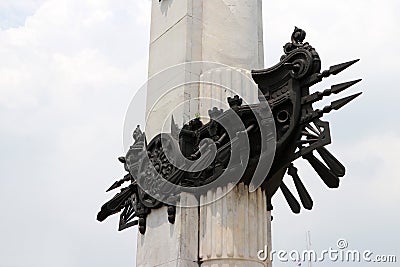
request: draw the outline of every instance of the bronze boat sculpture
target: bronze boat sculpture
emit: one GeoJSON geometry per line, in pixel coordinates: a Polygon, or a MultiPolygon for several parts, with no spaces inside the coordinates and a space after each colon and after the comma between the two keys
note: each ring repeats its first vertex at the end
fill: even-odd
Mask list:
{"type": "Polygon", "coordinates": [[[302,29],[295,28],[291,41],[284,46],[284,54],[278,64],[268,69],[252,71],[252,77],[259,89],[259,104],[243,105],[239,95],[228,99],[230,109],[225,111],[215,108],[209,111],[210,121],[204,125],[200,119],[194,119],[179,129],[172,118],[171,134],[159,134],[147,144],[145,136],[138,127],[133,133],[134,143],[130,148],[126,156],[118,158],[127,172],[123,179],[115,182],[107,191],[118,188],[125,182],[131,183],[103,205],[96,218],[101,222],[111,215],[121,211],[119,231],[138,224],[140,233],[144,234],[146,230],[146,217],[151,211],[164,205],[168,206],[168,220],[174,224],[176,207],[180,191],[170,185],[178,185],[193,193],[201,186],[222,186],[231,182],[251,184],[256,171],[260,177],[260,171],[256,166],[262,166],[264,158],[274,153],[271,166],[267,166],[269,171],[261,172],[262,179],[257,186],[261,186],[266,193],[268,210],[272,210],[271,199],[277,190],[281,190],[293,213],[299,213],[301,208],[299,202],[284,183],[283,178],[286,173],[291,176],[298,193],[301,203],[305,209],[312,209],[313,201],[301,180],[293,163],[296,159],[303,158],[308,162],[329,188],[338,188],[341,179],[345,174],[345,167],[324,147],[331,143],[329,123],[320,119],[326,114],[334,110],[338,110],[361,94],[359,93],[339,99],[321,109],[314,109],[313,104],[332,94],[337,94],[362,80],[356,80],[335,85],[328,89],[311,93],[309,88],[330,76],[338,74],[358,61],[356,60],[333,66],[321,73],[321,63],[319,55],[313,47],[304,41],[306,33],[302,29]],[[241,119],[242,127],[230,122],[235,116],[241,119]],[[213,145],[203,140],[213,140],[214,153],[209,148],[213,145]],[[173,154],[182,154],[184,158],[174,158],[173,154]],[[242,144],[247,142],[250,146],[245,149],[242,144]],[[316,157],[316,153],[320,155],[321,160],[316,157]],[[242,159],[247,152],[248,158],[242,159]],[[228,128],[222,126],[229,124],[228,128]]]}

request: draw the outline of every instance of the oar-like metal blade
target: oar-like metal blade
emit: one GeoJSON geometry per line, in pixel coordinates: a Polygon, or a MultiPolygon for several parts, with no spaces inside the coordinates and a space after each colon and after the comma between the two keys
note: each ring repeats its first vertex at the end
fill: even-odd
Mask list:
{"type": "Polygon", "coordinates": [[[310,210],[312,209],[313,205],[313,201],[311,197],[306,189],[299,176],[298,175],[297,168],[295,168],[293,164],[291,164],[288,169],[288,174],[292,177],[297,190],[302,204],[305,209],[310,210]]]}
{"type": "Polygon", "coordinates": [[[282,182],[280,186],[280,188],[285,198],[289,205],[289,206],[293,213],[297,214],[300,213],[301,208],[299,203],[297,200],[284,183],[282,180],[282,182]]]}
{"type": "Polygon", "coordinates": [[[311,151],[311,153],[307,154],[303,156],[311,165],[321,178],[326,185],[330,188],[338,188],[339,186],[340,181],[338,176],[336,176],[333,172],[314,156],[311,151]]]}
{"type": "Polygon", "coordinates": [[[118,212],[122,209],[125,202],[132,194],[132,188],[128,187],[128,188],[123,189],[120,193],[116,194],[112,199],[107,202],[102,206],[100,211],[97,215],[97,220],[101,222],[105,220],[108,217],[118,212]]]}
{"type": "Polygon", "coordinates": [[[317,151],[321,157],[327,165],[332,171],[334,173],[339,177],[343,177],[345,174],[345,168],[338,159],[329,152],[326,148],[322,147],[318,148],[317,147],[317,151]]]}

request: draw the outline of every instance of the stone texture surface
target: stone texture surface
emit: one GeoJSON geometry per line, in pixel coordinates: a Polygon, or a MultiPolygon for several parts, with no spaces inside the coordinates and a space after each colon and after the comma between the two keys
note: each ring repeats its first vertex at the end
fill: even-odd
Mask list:
{"type": "Polygon", "coordinates": [[[211,0],[209,1],[203,1],[203,13],[202,60],[207,61],[216,61],[231,66],[247,69],[255,69],[262,68],[264,64],[262,20],[262,0],[211,0]]]}
{"type": "MultiPolygon", "coordinates": [[[[150,38],[149,69],[148,73],[149,77],[153,77],[161,71],[173,66],[187,62],[204,61],[221,63],[229,66],[248,70],[262,68],[264,64],[262,29],[262,0],[210,0],[206,1],[194,0],[163,0],[160,4],[159,0],[152,0],[152,20],[150,38]]],[[[169,103],[169,100],[160,99],[160,92],[157,88],[164,82],[154,82],[148,85],[148,90],[146,114],[149,119],[146,128],[146,134],[149,140],[160,132],[160,125],[165,125],[165,129],[169,129],[169,115],[174,104],[169,103]],[[158,108],[153,107],[158,102],[158,108]]],[[[199,86],[195,89],[191,86],[182,86],[175,89],[174,97],[175,103],[183,104],[182,108],[174,112],[175,121],[181,125],[193,118],[198,112],[199,106],[194,98],[202,97],[199,86]]],[[[177,79],[181,79],[183,83],[194,80],[199,80],[202,70],[185,70],[185,74],[181,74],[177,79]]],[[[224,94],[220,100],[226,102],[224,94]]]]}
{"type": "Polygon", "coordinates": [[[146,131],[146,135],[149,141],[160,132],[160,127],[165,125],[165,129],[169,129],[172,111],[176,104],[183,104],[174,112],[180,115],[174,117],[177,123],[181,125],[189,120],[189,113],[185,112],[190,109],[190,101],[184,102],[191,97],[189,93],[193,91],[192,86],[182,86],[174,89],[173,96],[166,96],[160,99],[165,91],[158,87],[166,86],[166,82],[171,79],[175,79],[175,85],[178,81],[182,83],[193,80],[198,80],[200,74],[200,70],[192,70],[186,66],[184,70],[176,76],[169,74],[169,77],[157,77],[152,82],[151,77],[170,67],[187,62],[197,61],[201,61],[202,35],[202,1],[188,0],[165,0],[160,3],[158,0],[152,0],[152,20],[150,34],[149,66],[148,73],[149,78],[146,113],[147,120],[146,131]],[[169,102],[173,99],[173,103],[169,102]],[[157,107],[153,106],[157,103],[157,107]]]}
{"type": "MultiPolygon", "coordinates": [[[[147,227],[145,235],[139,234],[137,244],[137,254],[136,261],[138,267],[168,266],[181,267],[198,267],[198,216],[198,208],[177,208],[176,220],[175,224],[169,224],[167,216],[167,208],[164,207],[159,209],[153,210],[147,219],[147,227]]],[[[185,205],[189,200],[191,204],[195,203],[195,199],[191,195],[184,194],[181,198],[181,204],[185,205]]]]}
{"type": "Polygon", "coordinates": [[[239,95],[243,100],[243,104],[250,104],[258,102],[258,90],[257,86],[252,79],[250,71],[244,69],[227,67],[221,67],[219,68],[210,70],[205,72],[200,75],[201,85],[200,83],[199,94],[200,101],[193,103],[197,105],[197,109],[202,118],[203,122],[208,122],[208,110],[209,110],[215,107],[225,110],[229,109],[229,106],[227,102],[227,97],[232,97],[235,95],[239,95]]]}
{"type": "Polygon", "coordinates": [[[200,201],[201,205],[200,212],[200,250],[199,254],[203,267],[222,266],[269,266],[270,262],[263,262],[258,260],[257,254],[259,250],[263,249],[271,243],[271,236],[269,231],[270,223],[270,215],[266,208],[266,198],[264,193],[261,189],[249,194],[248,187],[243,184],[239,184],[233,188],[229,193],[227,186],[218,188],[201,197],[200,201]]]}

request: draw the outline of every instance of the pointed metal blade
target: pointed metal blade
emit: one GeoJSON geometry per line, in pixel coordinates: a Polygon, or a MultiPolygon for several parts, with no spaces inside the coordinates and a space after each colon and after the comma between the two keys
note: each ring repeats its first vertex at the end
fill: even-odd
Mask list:
{"type": "Polygon", "coordinates": [[[311,165],[321,178],[326,185],[330,188],[338,188],[339,186],[340,181],[338,176],[336,176],[333,172],[314,156],[311,151],[311,153],[307,154],[303,156],[311,165]]]}
{"type": "Polygon", "coordinates": [[[329,74],[331,75],[335,75],[341,72],[346,69],[360,60],[361,59],[357,59],[352,61],[351,61],[332,66],[329,69],[329,74]]]}
{"type": "Polygon", "coordinates": [[[107,190],[106,192],[108,192],[117,188],[120,186],[121,186],[121,185],[120,181],[115,181],[117,182],[114,182],[112,186],[108,189],[107,190]]]}
{"type": "Polygon", "coordinates": [[[302,104],[305,105],[303,104],[313,103],[323,99],[323,98],[331,95],[332,94],[337,94],[352,86],[357,83],[361,81],[363,79],[359,79],[357,80],[343,83],[334,85],[329,89],[327,89],[321,92],[321,91],[316,92],[310,95],[304,96],[302,99],[302,104]]]}
{"type": "Polygon", "coordinates": [[[308,79],[305,83],[304,85],[311,86],[322,81],[323,78],[326,78],[332,75],[335,75],[341,72],[349,67],[359,61],[359,59],[358,59],[356,60],[355,60],[340,64],[336,65],[330,67],[329,70],[325,70],[321,73],[319,73],[315,74],[308,79]]]}
{"type": "Polygon", "coordinates": [[[323,110],[318,109],[308,114],[301,119],[300,124],[303,124],[308,123],[314,120],[314,119],[322,117],[325,114],[329,113],[333,110],[338,110],[356,98],[362,94],[362,92],[355,94],[335,101],[330,104],[332,105],[326,106],[322,109],[323,110]]]}
{"type": "Polygon", "coordinates": [[[339,177],[343,177],[345,174],[345,168],[336,157],[331,154],[325,147],[319,147],[321,148],[317,148],[317,151],[321,157],[327,165],[332,171],[335,174],[339,177]]]}
{"type": "Polygon", "coordinates": [[[293,213],[297,214],[300,213],[301,208],[299,203],[284,183],[283,181],[281,182],[280,188],[285,198],[289,205],[289,206],[293,213]]]}
{"type": "Polygon", "coordinates": [[[356,94],[340,99],[335,101],[331,103],[330,107],[332,108],[330,109],[338,110],[356,98],[362,94],[362,92],[356,94]]]}
{"type": "Polygon", "coordinates": [[[337,94],[354,85],[363,80],[361,79],[357,79],[359,80],[356,80],[339,84],[335,85],[332,86],[330,92],[331,90],[330,94],[337,94]]]}
{"type": "Polygon", "coordinates": [[[115,189],[119,187],[125,182],[131,180],[132,177],[129,172],[128,174],[127,174],[121,179],[115,182],[114,183],[106,192],[108,192],[115,189]]]}
{"type": "Polygon", "coordinates": [[[313,205],[313,201],[311,197],[305,187],[298,175],[297,168],[294,167],[293,164],[291,164],[288,169],[288,174],[292,177],[297,190],[302,204],[305,209],[310,210],[312,209],[313,205]]]}

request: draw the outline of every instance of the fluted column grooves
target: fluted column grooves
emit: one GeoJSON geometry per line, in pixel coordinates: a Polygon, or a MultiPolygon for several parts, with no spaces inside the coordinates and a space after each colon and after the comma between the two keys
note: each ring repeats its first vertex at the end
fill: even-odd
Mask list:
{"type": "Polygon", "coordinates": [[[239,184],[227,193],[229,186],[220,187],[210,191],[201,197],[200,201],[201,205],[199,223],[200,239],[199,256],[203,267],[219,267],[244,266],[248,267],[255,266],[270,266],[269,263],[258,260],[257,252],[266,246],[270,246],[269,233],[270,214],[266,209],[266,197],[263,191],[259,188],[256,192],[249,193],[247,185],[239,184]]]}
{"type": "Polygon", "coordinates": [[[250,71],[236,68],[226,67],[219,68],[210,70],[200,75],[200,79],[201,83],[199,89],[199,97],[202,101],[198,101],[198,112],[203,116],[202,120],[206,121],[208,116],[208,110],[209,110],[215,107],[225,110],[229,108],[227,101],[227,97],[231,97],[238,95],[242,98],[245,104],[249,104],[258,102],[258,88],[251,78],[251,74],[250,71]]]}

